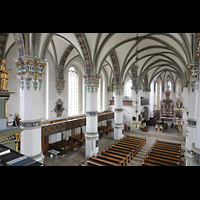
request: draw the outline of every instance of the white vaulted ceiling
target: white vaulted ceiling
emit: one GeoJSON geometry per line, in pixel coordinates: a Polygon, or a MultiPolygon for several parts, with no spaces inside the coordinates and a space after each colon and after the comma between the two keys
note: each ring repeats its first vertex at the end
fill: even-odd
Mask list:
{"type": "MultiPolygon", "coordinates": [[[[144,77],[148,79],[148,83],[165,71],[171,72],[175,76],[180,77],[183,85],[185,82],[185,71],[188,64],[195,61],[194,60],[195,47],[194,49],[195,34],[189,33],[138,33],[138,38],[136,33],[56,33],[21,33],[24,46],[24,53],[28,48],[29,50],[28,54],[33,57],[38,56],[44,60],[48,50],[50,52],[57,66],[59,66],[61,59],[65,66],[74,58],[78,56],[83,60],[85,73],[100,73],[101,69],[106,66],[106,73],[113,73],[113,75],[107,77],[116,77],[119,72],[119,79],[116,81],[124,81],[127,74],[130,73],[133,79],[134,74],[131,73],[131,68],[135,67],[136,59],[136,46],[138,49],[138,84],[141,84],[144,77]]],[[[12,44],[13,37],[8,36],[6,51],[10,48],[7,46],[12,44]]],[[[15,42],[20,40],[20,35],[15,35],[15,42]]],[[[0,40],[2,46],[5,44],[0,40]]],[[[5,38],[6,34],[1,37],[5,38]]]]}

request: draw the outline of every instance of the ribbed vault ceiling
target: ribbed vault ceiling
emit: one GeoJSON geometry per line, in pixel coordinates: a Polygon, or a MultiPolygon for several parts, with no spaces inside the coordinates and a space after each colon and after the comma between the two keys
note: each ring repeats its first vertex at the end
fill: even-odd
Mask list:
{"type": "Polygon", "coordinates": [[[0,54],[1,58],[5,58],[7,53],[12,45],[16,44],[18,55],[21,56],[27,55],[33,57],[38,57],[44,60],[48,51],[54,60],[57,69],[64,67],[75,58],[79,57],[83,60],[85,73],[99,73],[104,67],[108,73],[108,67],[109,65],[110,72],[108,78],[118,82],[123,82],[128,74],[133,79],[135,84],[141,86],[145,80],[148,89],[151,81],[156,79],[161,75],[168,73],[175,79],[179,77],[183,85],[186,81],[185,73],[187,65],[195,61],[195,34],[189,33],[138,33],[138,38],[136,33],[18,33],[12,34],[0,33],[0,54]]]}

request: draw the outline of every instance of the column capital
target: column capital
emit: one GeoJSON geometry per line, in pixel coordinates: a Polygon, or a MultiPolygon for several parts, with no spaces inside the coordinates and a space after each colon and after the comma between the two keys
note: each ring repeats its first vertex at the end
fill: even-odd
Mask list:
{"type": "Polygon", "coordinates": [[[116,95],[123,95],[124,83],[125,82],[114,82],[113,84],[113,88],[116,95]]]}
{"type": "Polygon", "coordinates": [[[32,82],[32,84],[35,90],[38,88],[38,84],[39,86],[39,91],[41,88],[41,86],[44,75],[44,69],[46,65],[46,61],[35,57],[35,58],[28,56],[24,56],[20,57],[13,59],[15,65],[18,69],[18,77],[20,80],[21,85],[20,86],[23,90],[24,86],[24,83],[26,83],[26,86],[29,91],[32,82]]]}
{"type": "Polygon", "coordinates": [[[90,90],[92,93],[95,92],[97,93],[99,85],[99,83],[100,75],[98,74],[84,74],[83,76],[85,80],[85,84],[86,92],[90,93],[90,90]]]}
{"type": "Polygon", "coordinates": [[[113,92],[113,87],[108,87],[107,90],[109,92],[113,92]]]}
{"type": "Polygon", "coordinates": [[[188,82],[191,82],[198,81],[199,73],[199,66],[197,65],[200,65],[196,62],[192,62],[194,63],[190,63],[187,65],[188,77],[188,82]]]}

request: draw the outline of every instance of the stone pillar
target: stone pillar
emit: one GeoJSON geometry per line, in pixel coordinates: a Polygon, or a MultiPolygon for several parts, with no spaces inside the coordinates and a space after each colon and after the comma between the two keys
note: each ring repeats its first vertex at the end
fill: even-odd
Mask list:
{"type": "MultiPolygon", "coordinates": [[[[200,151],[200,87],[198,84],[198,96],[197,111],[197,115],[196,130],[196,134],[195,143],[195,147],[199,149],[200,151]]],[[[200,82],[200,76],[198,77],[199,79],[199,84],[200,82]]],[[[200,69],[199,70],[200,72],[200,69]]]]}
{"type": "Polygon", "coordinates": [[[183,117],[182,117],[184,121],[184,124],[182,128],[182,135],[185,136],[186,136],[187,126],[187,119],[188,105],[188,89],[187,87],[183,87],[182,98],[183,100],[183,104],[185,109],[183,112],[183,117]]]}
{"type": "Polygon", "coordinates": [[[42,95],[40,91],[44,74],[44,69],[46,64],[45,61],[34,58],[28,57],[21,57],[13,60],[15,64],[18,69],[18,77],[20,81],[20,85],[21,89],[20,94],[20,113],[23,131],[21,134],[21,153],[36,160],[36,161],[43,162],[44,157],[42,153],[41,144],[41,101],[40,99],[42,95]]]}
{"type": "Polygon", "coordinates": [[[192,147],[195,142],[196,132],[197,131],[196,126],[197,120],[198,100],[199,93],[198,72],[198,63],[191,63],[187,65],[188,73],[187,86],[189,87],[188,98],[188,107],[187,112],[188,110],[189,114],[187,117],[187,130],[186,134],[185,153],[186,165],[192,165],[192,147]]]}
{"type": "Polygon", "coordinates": [[[97,101],[97,94],[99,85],[99,81],[100,75],[96,74],[86,74],[82,76],[85,78],[86,103],[86,125],[85,144],[85,156],[86,158],[91,157],[94,155],[96,156],[98,152],[98,141],[99,137],[98,130],[98,120],[97,101]]]}
{"type": "Polygon", "coordinates": [[[112,84],[114,85],[113,86],[115,95],[114,112],[114,121],[115,119],[114,128],[114,140],[118,140],[122,138],[123,121],[123,93],[124,83],[120,83],[116,82],[112,84]]]}

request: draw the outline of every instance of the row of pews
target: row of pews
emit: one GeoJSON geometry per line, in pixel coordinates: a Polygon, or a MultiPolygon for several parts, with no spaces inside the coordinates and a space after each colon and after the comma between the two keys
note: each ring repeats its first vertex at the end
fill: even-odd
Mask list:
{"type": "Polygon", "coordinates": [[[182,166],[183,164],[183,163],[180,158],[184,155],[181,155],[181,144],[168,142],[156,140],[142,161],[143,162],[138,165],[143,166],[182,166]]]}
{"type": "Polygon", "coordinates": [[[113,144],[107,148],[106,147],[104,152],[102,149],[101,154],[98,153],[96,157],[95,156],[91,157],[87,160],[87,165],[83,165],[85,164],[83,163],[78,166],[127,166],[128,164],[139,151],[146,143],[146,138],[143,138],[131,136],[126,136],[122,139],[121,139],[113,144]]]}
{"type": "MultiPolygon", "coordinates": [[[[72,136],[71,137],[70,135],[69,140],[63,140],[63,143],[64,153],[67,153],[69,151],[73,151],[74,148],[79,147],[80,147],[81,143],[81,134],[77,134],[72,136]]],[[[59,151],[61,151],[62,145],[62,141],[60,141],[50,144],[49,145],[49,149],[53,149],[59,151]]],[[[85,142],[85,138],[83,133],[82,136],[82,141],[85,142]]]]}
{"type": "Polygon", "coordinates": [[[105,134],[107,135],[110,130],[111,132],[111,126],[106,127],[108,126],[99,126],[98,129],[99,138],[101,138],[102,135],[105,134]]]}

